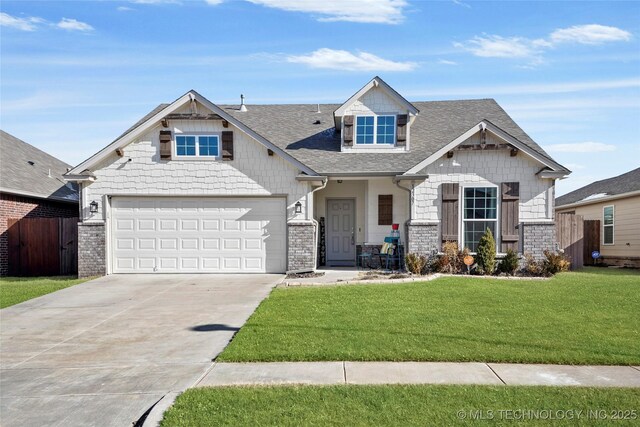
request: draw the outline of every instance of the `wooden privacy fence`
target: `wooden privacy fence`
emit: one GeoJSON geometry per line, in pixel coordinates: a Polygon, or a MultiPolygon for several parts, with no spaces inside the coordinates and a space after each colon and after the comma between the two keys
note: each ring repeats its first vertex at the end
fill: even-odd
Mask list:
{"type": "Polygon", "coordinates": [[[557,241],[561,250],[564,250],[564,254],[571,260],[571,269],[583,267],[584,241],[584,236],[583,217],[579,215],[569,214],[558,214],[556,217],[556,229],[557,241]]]}
{"type": "Polygon", "coordinates": [[[593,260],[591,255],[593,251],[599,251],[600,247],[600,220],[584,220],[582,216],[573,214],[566,213],[556,215],[556,228],[557,240],[560,249],[564,250],[565,255],[571,259],[571,269],[581,268],[586,264],[592,264],[593,260]]]}
{"type": "Polygon", "coordinates": [[[34,218],[8,219],[8,243],[9,255],[8,259],[9,275],[14,276],[36,276],[73,275],[77,274],[77,253],[78,217],[74,218],[34,218]]]}

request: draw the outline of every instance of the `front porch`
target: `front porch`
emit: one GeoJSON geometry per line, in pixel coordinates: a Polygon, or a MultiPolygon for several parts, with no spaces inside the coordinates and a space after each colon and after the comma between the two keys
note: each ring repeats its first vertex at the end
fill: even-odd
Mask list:
{"type": "MultiPolygon", "coordinates": [[[[314,192],[313,211],[314,219],[319,222],[318,257],[318,265],[330,267],[353,267],[358,265],[359,254],[377,252],[384,242],[384,238],[391,234],[393,224],[399,224],[400,238],[401,245],[406,246],[406,233],[405,224],[410,218],[410,187],[404,183],[395,181],[393,176],[364,178],[330,177],[325,188],[314,192]]],[[[374,256],[370,259],[371,267],[376,268],[380,266],[378,257],[374,256]]]]}

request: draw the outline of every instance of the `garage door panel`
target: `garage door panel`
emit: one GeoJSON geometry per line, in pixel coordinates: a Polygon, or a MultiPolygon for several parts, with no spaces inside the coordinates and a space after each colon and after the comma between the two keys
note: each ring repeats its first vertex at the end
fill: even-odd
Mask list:
{"type": "Polygon", "coordinates": [[[114,272],[172,273],[179,272],[283,272],[286,267],[286,216],[285,200],[281,198],[141,198],[137,199],[120,197],[112,199],[112,264],[114,272]]]}

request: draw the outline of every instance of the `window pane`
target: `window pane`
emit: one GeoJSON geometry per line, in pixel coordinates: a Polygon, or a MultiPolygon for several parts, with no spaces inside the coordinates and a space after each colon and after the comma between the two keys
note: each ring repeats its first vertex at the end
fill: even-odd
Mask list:
{"type": "Polygon", "coordinates": [[[494,187],[477,187],[475,188],[465,188],[464,195],[464,215],[465,219],[496,219],[497,209],[497,189],[494,187]]]}
{"type": "Polygon", "coordinates": [[[604,222],[603,220],[604,225],[612,225],[614,221],[614,210],[613,206],[609,206],[604,208],[603,216],[604,222]]]}
{"type": "Polygon", "coordinates": [[[199,156],[218,156],[218,136],[199,136],[199,156]]]}
{"type": "Polygon", "coordinates": [[[395,116],[377,116],[377,129],[376,142],[379,144],[395,144],[395,116]]]}
{"type": "Polygon", "coordinates": [[[464,245],[472,252],[476,252],[480,239],[485,232],[488,227],[495,236],[495,221],[464,221],[464,245]]]}
{"type": "Polygon", "coordinates": [[[194,136],[176,136],[176,154],[179,156],[195,156],[195,149],[196,145],[194,136]]]}
{"type": "Polygon", "coordinates": [[[356,144],[373,144],[374,124],[374,116],[358,116],[356,119],[356,144]]]}
{"type": "Polygon", "coordinates": [[[604,234],[603,243],[606,244],[613,244],[614,242],[614,227],[610,225],[604,227],[604,234]]]}

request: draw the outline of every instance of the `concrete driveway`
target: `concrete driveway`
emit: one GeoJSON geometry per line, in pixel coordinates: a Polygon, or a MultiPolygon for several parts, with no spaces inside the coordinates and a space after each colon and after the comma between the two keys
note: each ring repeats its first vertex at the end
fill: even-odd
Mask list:
{"type": "Polygon", "coordinates": [[[282,279],[282,275],[114,275],[101,278],[47,295],[0,311],[0,425],[7,427],[18,426],[130,426],[166,393],[181,391],[197,382],[211,366],[211,362],[226,345],[276,283],[282,279]]]}

